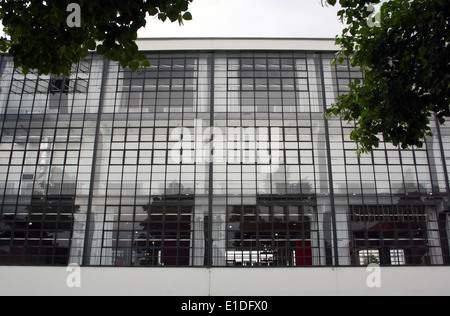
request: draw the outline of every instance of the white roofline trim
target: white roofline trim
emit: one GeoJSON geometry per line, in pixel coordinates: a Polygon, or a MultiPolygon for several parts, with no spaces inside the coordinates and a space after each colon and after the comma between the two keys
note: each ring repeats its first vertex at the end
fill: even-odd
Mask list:
{"type": "Polygon", "coordinates": [[[319,51],[326,51],[335,52],[339,51],[339,46],[336,45],[334,39],[304,38],[144,38],[136,40],[140,51],[178,51],[211,50],[279,50],[319,51]]]}

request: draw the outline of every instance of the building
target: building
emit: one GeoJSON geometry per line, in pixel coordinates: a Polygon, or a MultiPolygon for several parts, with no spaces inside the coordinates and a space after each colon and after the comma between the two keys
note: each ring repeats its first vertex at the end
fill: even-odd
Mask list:
{"type": "Polygon", "coordinates": [[[427,139],[423,149],[402,150],[384,143],[370,155],[356,156],[356,145],[348,138],[352,127],[339,119],[325,119],[324,112],[348,87],[351,79],[362,78],[361,72],[345,63],[331,66],[337,49],[333,40],[319,39],[144,39],[139,41],[140,49],[147,52],[152,66],[144,72],[134,73],[94,54],[73,67],[71,77],[39,76],[32,73],[25,76],[15,69],[10,56],[2,56],[0,70],[0,266],[0,272],[8,273],[8,266],[64,268],[71,264],[88,267],[158,267],[163,274],[167,267],[184,267],[182,271],[201,271],[186,267],[221,268],[290,267],[285,274],[297,273],[293,267],[314,267],[317,273],[345,267],[362,267],[375,262],[395,274],[406,270],[395,266],[424,267],[432,274],[450,264],[449,239],[450,228],[449,205],[450,128],[431,123],[434,136],[427,139]]]}

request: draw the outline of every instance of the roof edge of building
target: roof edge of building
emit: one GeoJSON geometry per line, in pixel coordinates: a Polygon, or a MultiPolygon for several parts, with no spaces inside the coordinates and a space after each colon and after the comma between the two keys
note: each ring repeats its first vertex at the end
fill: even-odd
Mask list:
{"type": "Polygon", "coordinates": [[[312,51],[327,51],[334,52],[339,51],[339,46],[335,44],[335,40],[328,38],[224,38],[138,38],[137,43],[140,51],[183,51],[206,50],[210,51],[225,50],[287,50],[312,51]]]}

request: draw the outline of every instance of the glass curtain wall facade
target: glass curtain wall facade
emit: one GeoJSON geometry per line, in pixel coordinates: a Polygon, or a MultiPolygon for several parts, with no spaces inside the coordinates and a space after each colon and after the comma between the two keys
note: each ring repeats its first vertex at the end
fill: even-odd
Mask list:
{"type": "Polygon", "coordinates": [[[450,223],[449,204],[450,128],[431,123],[434,134],[421,149],[402,150],[384,142],[370,155],[356,156],[356,145],[348,138],[352,127],[339,119],[325,119],[324,112],[340,94],[347,92],[350,81],[363,75],[347,63],[331,66],[334,53],[298,51],[179,51],[147,53],[152,66],[137,74],[94,55],[74,66],[70,77],[41,76],[31,73],[25,76],[13,68],[12,57],[1,57],[0,108],[0,265],[66,265],[72,263],[88,266],[357,266],[374,262],[383,265],[445,265],[450,263],[449,244],[450,223]]]}

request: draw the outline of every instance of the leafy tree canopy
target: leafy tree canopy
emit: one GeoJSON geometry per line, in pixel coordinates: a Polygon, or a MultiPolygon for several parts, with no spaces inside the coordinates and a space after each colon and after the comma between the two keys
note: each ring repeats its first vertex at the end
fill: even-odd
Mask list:
{"type": "MultiPolygon", "coordinates": [[[[348,24],[341,36],[336,37],[336,41],[341,47],[341,52],[336,61],[341,62],[348,56],[352,66],[362,68],[364,80],[356,80],[350,84],[350,92],[339,97],[338,101],[328,112],[328,116],[338,116],[349,122],[356,121],[356,126],[350,137],[360,145],[359,152],[369,152],[379,146],[380,136],[386,141],[405,149],[413,146],[422,147],[426,136],[431,136],[430,121],[436,118],[441,125],[450,115],[449,95],[450,91],[450,48],[449,44],[450,32],[450,2],[446,0],[394,0],[386,1],[382,4],[380,13],[376,18],[372,4],[380,4],[381,0],[338,0],[342,9],[338,13],[342,22],[348,24]]],[[[336,5],[337,0],[325,0],[330,5],[336,5]]]]}
{"type": "Polygon", "coordinates": [[[0,52],[9,52],[14,58],[15,66],[21,68],[24,73],[35,70],[42,74],[70,74],[70,64],[76,63],[87,56],[90,51],[95,51],[109,59],[119,62],[124,68],[129,67],[135,71],[140,67],[150,66],[144,53],[138,51],[138,47],[135,42],[137,38],[137,31],[146,25],[146,15],[155,16],[162,21],[168,20],[182,24],[184,20],[191,20],[193,16],[187,11],[189,5],[193,0],[56,0],[32,0],[28,1],[2,0],[0,6],[0,16],[6,36],[0,39],[0,52]],[[78,5],[80,22],[78,26],[72,26],[67,22],[71,14],[77,14],[76,9],[70,9],[73,4],[78,5]]]}

